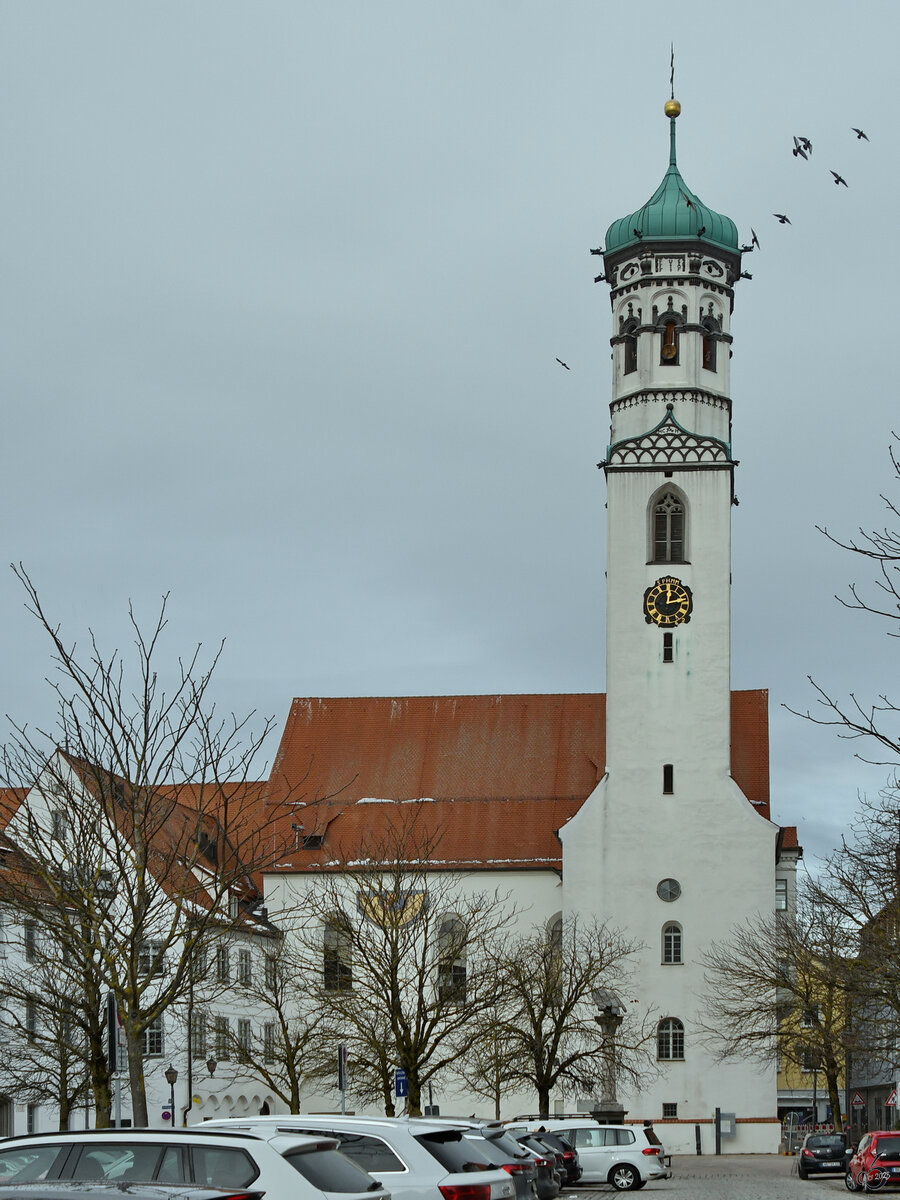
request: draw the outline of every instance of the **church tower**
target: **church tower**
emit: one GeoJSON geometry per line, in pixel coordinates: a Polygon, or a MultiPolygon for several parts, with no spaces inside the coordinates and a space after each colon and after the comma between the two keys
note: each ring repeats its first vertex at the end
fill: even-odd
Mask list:
{"type": "MultiPolygon", "coordinates": [[[[703,1041],[703,954],[712,942],[725,940],[740,922],[774,910],[776,828],[752,806],[732,777],[730,653],[731,514],[734,502],[730,378],[734,286],[741,273],[741,256],[735,224],[703,203],[684,181],[676,159],[677,100],[664,106],[669,120],[669,164],[661,183],[645,205],[610,225],[602,253],[612,306],[612,391],[609,444],[602,464],[607,486],[606,772],[592,795],[562,831],[565,911],[595,914],[637,942],[635,975],[625,1000],[626,1015],[644,1012],[655,1032],[656,1067],[639,1089],[618,1095],[631,1119],[676,1119],[682,1131],[709,1120],[717,1107],[734,1113],[748,1125],[740,1148],[773,1150],[761,1129],[776,1118],[775,1071],[740,1061],[718,1066],[703,1041]],[[759,1146],[751,1138],[751,1122],[759,1132],[759,1146]]],[[[667,1148],[680,1149],[674,1128],[661,1133],[667,1148]]]]}

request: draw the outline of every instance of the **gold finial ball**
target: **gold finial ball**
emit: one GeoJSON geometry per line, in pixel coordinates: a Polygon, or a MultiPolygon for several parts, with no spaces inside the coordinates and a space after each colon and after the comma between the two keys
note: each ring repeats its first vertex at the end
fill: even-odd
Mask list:
{"type": "Polygon", "coordinates": [[[673,98],[669,100],[665,103],[664,110],[666,115],[671,118],[677,118],[681,111],[681,106],[679,102],[673,98]]]}

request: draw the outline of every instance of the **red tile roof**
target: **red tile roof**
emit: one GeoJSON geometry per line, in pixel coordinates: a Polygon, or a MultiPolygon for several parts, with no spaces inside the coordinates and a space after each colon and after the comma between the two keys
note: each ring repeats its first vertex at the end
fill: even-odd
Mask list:
{"type": "MultiPolygon", "coordinates": [[[[365,858],[388,828],[387,813],[398,811],[382,802],[433,801],[418,807],[424,841],[442,835],[435,857],[446,866],[561,869],[560,846],[555,833],[591,793],[605,771],[605,694],[551,694],[424,697],[299,698],[293,701],[270,778],[269,800],[283,805],[292,791],[296,807],[293,818],[274,817],[276,843],[288,843],[284,822],[289,820],[296,849],[278,862],[278,871],[302,871],[365,858]],[[304,848],[302,840],[325,835],[321,848],[304,848]]],[[[768,693],[760,690],[732,692],[732,774],[760,815],[769,818],[768,693]]]]}

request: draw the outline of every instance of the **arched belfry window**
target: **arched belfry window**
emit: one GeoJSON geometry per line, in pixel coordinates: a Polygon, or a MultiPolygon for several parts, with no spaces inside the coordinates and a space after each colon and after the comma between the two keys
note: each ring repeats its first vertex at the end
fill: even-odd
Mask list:
{"type": "Polygon", "coordinates": [[[624,337],[623,346],[623,374],[629,374],[637,371],[637,339],[638,321],[633,318],[625,322],[622,331],[624,337]]]}
{"type": "Polygon", "coordinates": [[[662,937],[662,964],[679,964],[683,962],[682,953],[682,927],[673,921],[664,926],[662,937]]]}
{"type": "Polygon", "coordinates": [[[701,359],[703,368],[715,372],[717,368],[717,348],[719,337],[721,333],[721,319],[714,316],[711,305],[707,315],[701,319],[702,337],[702,350],[701,359]]]}
{"type": "Polygon", "coordinates": [[[685,561],[686,527],[686,517],[685,504],[682,498],[672,491],[666,491],[656,497],[652,509],[652,535],[651,561],[659,563],[680,563],[685,561]]]}
{"type": "Polygon", "coordinates": [[[673,320],[662,323],[661,350],[661,355],[660,359],[661,365],[678,365],[679,340],[677,323],[673,320]]]}

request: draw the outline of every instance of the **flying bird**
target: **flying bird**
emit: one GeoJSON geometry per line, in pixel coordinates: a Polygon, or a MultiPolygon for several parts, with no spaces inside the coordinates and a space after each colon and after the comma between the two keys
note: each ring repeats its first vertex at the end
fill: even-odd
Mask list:
{"type": "Polygon", "coordinates": [[[706,228],[704,224],[704,226],[700,226],[697,230],[697,236],[700,237],[704,236],[706,232],[706,228]]]}
{"type": "Polygon", "coordinates": [[[791,222],[787,216],[783,214],[774,213],[774,215],[781,224],[791,224],[791,222]]]}
{"type": "Polygon", "coordinates": [[[805,160],[807,160],[807,154],[799,139],[796,136],[793,138],[794,144],[792,151],[793,156],[797,157],[797,156],[801,157],[805,160]]]}
{"type": "Polygon", "coordinates": [[[605,252],[601,246],[597,248],[592,248],[589,252],[593,255],[601,255],[605,252]]]}
{"type": "Polygon", "coordinates": [[[751,226],[751,245],[755,248],[760,248],[760,244],[757,236],[755,232],[751,226]]]}
{"type": "Polygon", "coordinates": [[[642,239],[643,235],[642,231],[636,228],[633,228],[633,233],[638,239],[642,239]]]}
{"type": "Polygon", "coordinates": [[[847,181],[836,172],[832,170],[831,173],[834,178],[835,185],[842,185],[848,187],[847,181]]]}
{"type": "Polygon", "coordinates": [[[571,369],[568,365],[557,357],[556,360],[559,364],[567,370],[567,371],[571,369]]]}
{"type": "Polygon", "coordinates": [[[855,127],[851,127],[853,132],[856,133],[858,140],[869,140],[867,136],[864,131],[860,129],[855,127]]]}
{"type": "Polygon", "coordinates": [[[685,202],[686,206],[691,210],[694,206],[694,205],[690,198],[683,192],[679,190],[679,194],[681,195],[685,202]]]}
{"type": "Polygon", "coordinates": [[[811,155],[813,149],[811,140],[806,137],[801,136],[799,139],[800,144],[807,153],[811,155]]]}

